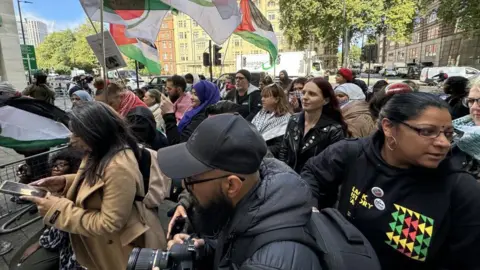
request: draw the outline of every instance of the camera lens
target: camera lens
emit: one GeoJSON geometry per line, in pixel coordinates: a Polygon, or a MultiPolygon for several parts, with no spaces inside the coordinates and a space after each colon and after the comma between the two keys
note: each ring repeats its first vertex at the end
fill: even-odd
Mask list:
{"type": "Polygon", "coordinates": [[[153,267],[158,266],[158,262],[163,259],[161,251],[159,255],[158,250],[145,248],[134,248],[129,257],[127,266],[127,270],[151,270],[153,267]]]}

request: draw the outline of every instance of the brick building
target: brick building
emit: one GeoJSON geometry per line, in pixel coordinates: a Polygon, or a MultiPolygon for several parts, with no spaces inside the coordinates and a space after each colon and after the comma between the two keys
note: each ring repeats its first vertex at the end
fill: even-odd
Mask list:
{"type": "Polygon", "coordinates": [[[169,14],[164,19],[157,37],[156,44],[162,68],[162,75],[172,75],[176,74],[176,62],[175,45],[174,22],[173,15],[169,14]]]}

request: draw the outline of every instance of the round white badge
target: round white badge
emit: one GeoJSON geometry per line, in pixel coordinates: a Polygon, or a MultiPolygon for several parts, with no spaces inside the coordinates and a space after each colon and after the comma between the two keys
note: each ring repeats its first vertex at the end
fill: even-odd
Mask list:
{"type": "Polygon", "coordinates": [[[378,198],[377,197],[374,201],[374,204],[377,209],[383,211],[385,208],[385,204],[383,200],[378,198]]]}
{"type": "Polygon", "coordinates": [[[373,187],[371,190],[372,193],[375,197],[380,198],[384,196],[384,191],[379,187],[373,187]]]}

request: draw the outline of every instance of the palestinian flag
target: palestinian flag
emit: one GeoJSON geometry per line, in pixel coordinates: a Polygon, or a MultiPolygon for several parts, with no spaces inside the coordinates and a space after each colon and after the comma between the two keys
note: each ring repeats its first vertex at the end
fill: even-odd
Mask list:
{"type": "Polygon", "coordinates": [[[278,51],[278,42],[272,25],[263,15],[251,0],[241,0],[240,4],[240,8],[243,15],[241,24],[237,28],[234,33],[253,45],[266,51],[270,54],[272,62],[277,59],[278,51]]]}
{"type": "Polygon", "coordinates": [[[112,24],[110,26],[110,32],[114,40],[122,54],[143,64],[147,68],[150,73],[155,74],[161,74],[161,66],[159,61],[158,52],[154,44],[146,40],[133,38],[128,38],[125,33],[126,31],[126,27],[122,25],[112,24]]]}
{"type": "MultiPolygon", "coordinates": [[[[148,69],[150,73],[157,74],[161,74],[161,69],[158,52],[155,45],[154,45],[163,20],[166,15],[170,11],[171,7],[163,3],[159,0],[104,0],[104,22],[112,24],[110,30],[112,35],[120,50],[124,55],[141,63],[148,69]]],[[[100,21],[100,11],[101,0],[80,0],[81,3],[87,15],[94,21],[100,21]]]]}
{"type": "Polygon", "coordinates": [[[50,148],[68,142],[71,133],[67,127],[69,120],[66,112],[46,102],[35,99],[23,97],[14,98],[0,99],[0,146],[10,148],[17,150],[32,150],[50,148]]]}
{"type": "Polygon", "coordinates": [[[164,3],[189,16],[198,23],[216,44],[222,44],[229,38],[240,23],[241,19],[241,14],[238,7],[237,0],[160,0],[164,3]]]}

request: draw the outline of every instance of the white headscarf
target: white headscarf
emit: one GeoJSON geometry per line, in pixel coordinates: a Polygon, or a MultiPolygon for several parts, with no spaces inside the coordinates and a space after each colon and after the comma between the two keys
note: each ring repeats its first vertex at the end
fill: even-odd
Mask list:
{"type": "Polygon", "coordinates": [[[4,93],[14,95],[18,94],[17,93],[17,92],[12,84],[11,84],[6,81],[2,81],[4,82],[0,82],[0,93],[4,93]]]}
{"type": "Polygon", "coordinates": [[[342,108],[352,101],[359,100],[365,100],[365,95],[360,87],[355,84],[351,83],[346,83],[340,85],[335,88],[335,93],[339,93],[339,92],[343,93],[348,96],[348,99],[346,103],[340,104],[342,108]]]}

